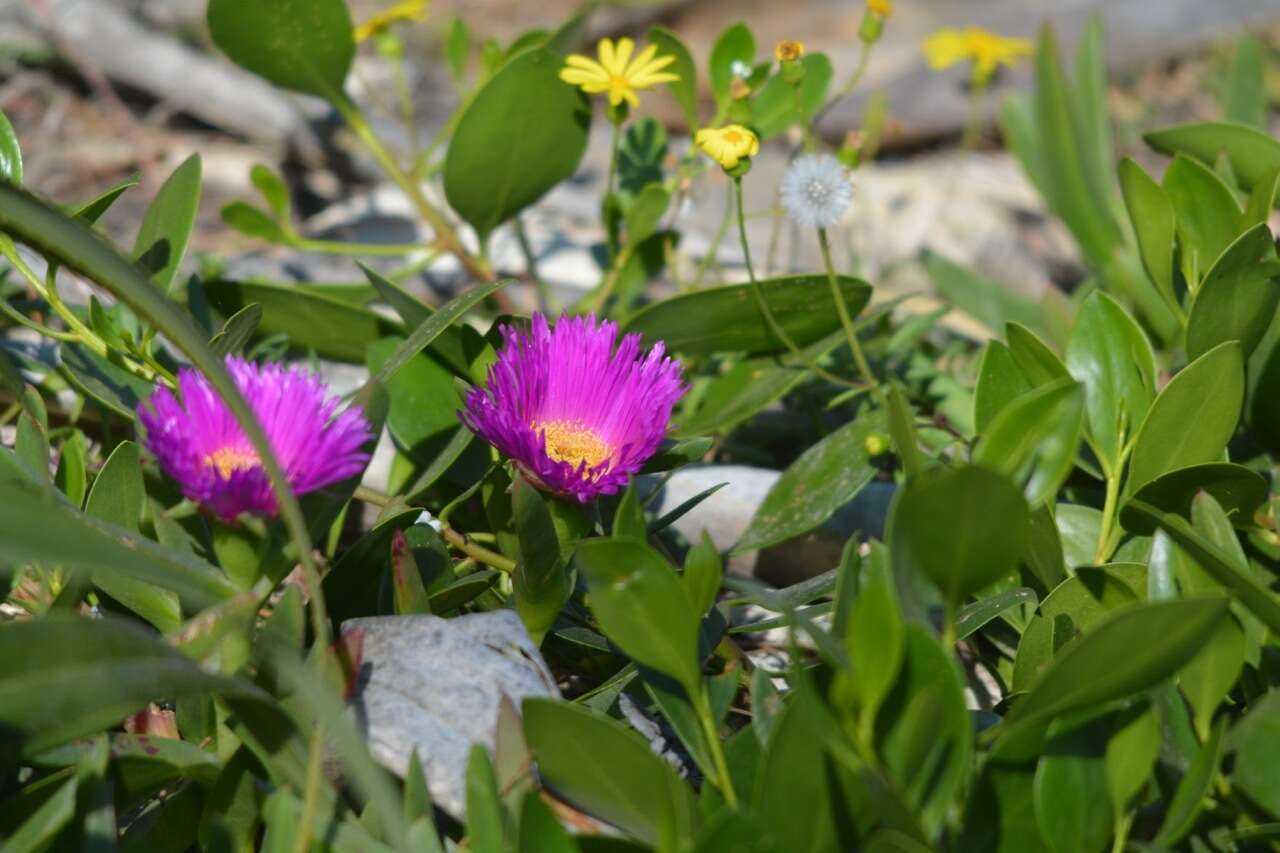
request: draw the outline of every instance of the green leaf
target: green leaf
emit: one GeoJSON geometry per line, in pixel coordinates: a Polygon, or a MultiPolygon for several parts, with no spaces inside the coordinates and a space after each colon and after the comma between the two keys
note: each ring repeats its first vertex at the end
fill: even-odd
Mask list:
{"type": "MultiPolygon", "coordinates": [[[[338,625],[347,618],[380,613],[378,603],[384,574],[391,552],[391,545],[395,531],[405,531],[421,516],[421,509],[402,507],[397,510],[385,513],[372,528],[368,530],[342,553],[324,578],[322,586],[331,619],[338,625]]],[[[441,612],[433,604],[431,612],[441,612]]]]}
{"type": "Polygon", "coordinates": [[[1102,18],[1097,15],[1090,15],[1080,39],[1073,71],[1075,84],[1071,93],[1073,113],[1077,123],[1082,158],[1091,187],[1102,199],[1112,186],[1113,143],[1106,101],[1107,56],[1102,18]]]}
{"type": "Polygon", "coordinates": [[[186,252],[197,214],[201,189],[202,164],[199,154],[194,154],[186,160],[172,173],[159,190],[146,211],[136,237],[132,254],[141,267],[150,274],[154,284],[162,293],[169,293],[186,252]]]}
{"type": "Polygon", "coordinates": [[[1034,332],[1016,321],[1011,321],[1005,325],[1005,335],[1010,354],[1027,381],[1035,388],[1070,376],[1070,373],[1060,357],[1034,332]]]}
{"type": "Polygon", "coordinates": [[[903,792],[906,801],[916,814],[927,835],[935,838],[941,831],[954,798],[968,775],[973,736],[960,676],[950,655],[923,625],[909,625],[906,629],[901,673],[877,720],[877,742],[886,767],[903,792]]]}
{"type": "Polygon", "coordinates": [[[974,396],[974,420],[975,428],[979,434],[985,433],[993,420],[1011,402],[1031,390],[1032,386],[1019,368],[1008,347],[997,339],[990,339],[985,346],[979,368],[979,374],[974,396]]]}
{"type": "Polygon", "coordinates": [[[1024,494],[1029,505],[1034,506],[1053,498],[1073,468],[1080,440],[1084,411],[1084,390],[1080,384],[1069,378],[1063,378],[1025,393],[1008,405],[993,419],[975,448],[973,461],[1009,476],[1016,482],[1024,483],[1024,494]]]}
{"type": "Polygon", "coordinates": [[[287,243],[288,236],[281,224],[259,208],[242,201],[233,201],[223,206],[220,211],[220,217],[225,224],[241,234],[271,243],[287,243]]]}
{"type": "Polygon", "coordinates": [[[0,483],[0,504],[9,508],[0,517],[0,562],[16,565],[31,563],[61,567],[64,571],[100,577],[109,574],[173,590],[199,609],[234,595],[238,590],[220,572],[202,561],[165,548],[135,533],[87,516],[28,483],[10,481],[0,483]]]}
{"type": "Polygon", "coordinates": [[[1228,738],[1229,746],[1235,753],[1235,762],[1230,784],[1274,817],[1280,816],[1280,763],[1276,759],[1276,748],[1280,741],[1280,692],[1272,691],[1251,704],[1246,715],[1232,730],[1228,738]]]}
{"type": "Polygon", "coordinates": [[[1208,166],[1184,155],[1177,155],[1166,171],[1163,181],[1164,188],[1175,210],[1184,276],[1194,289],[1205,273],[1237,236],[1237,228],[1242,212],[1232,191],[1208,166]]]}
{"type": "Polygon", "coordinates": [[[578,538],[589,530],[589,523],[577,507],[555,507],[522,477],[516,477],[512,490],[513,523],[519,538],[520,559],[513,575],[515,607],[535,643],[540,643],[573,591],[573,581],[568,558],[578,538]],[[569,512],[578,516],[572,530],[562,522],[559,526],[553,518],[553,509],[557,518],[564,520],[569,512]]]}
{"type": "Polygon", "coordinates": [[[728,101],[731,83],[735,76],[746,76],[739,73],[741,68],[750,68],[754,63],[756,49],[754,36],[746,24],[739,22],[722,31],[713,45],[709,62],[709,73],[713,95],[718,106],[722,108],[728,101]]]}
{"type": "MultiPolygon", "coordinates": [[[[1266,501],[1268,490],[1267,480],[1257,472],[1236,464],[1220,462],[1196,465],[1175,469],[1159,476],[1137,490],[1132,499],[1153,507],[1162,512],[1189,517],[1193,500],[1202,491],[1211,495],[1240,527],[1252,523],[1254,511],[1266,501]]],[[[1127,531],[1140,535],[1152,535],[1156,529],[1155,521],[1134,510],[1126,503],[1120,514],[1121,523],[1127,531]]]]}
{"type": "Polygon", "coordinates": [[[658,46],[658,56],[673,56],[676,60],[665,69],[677,75],[680,79],[667,85],[683,112],[690,131],[699,127],[697,85],[697,70],[692,56],[688,49],[675,33],[665,27],[655,26],[648,31],[649,41],[658,46]]]}
{"type": "Polygon", "coordinates": [[[765,548],[806,533],[823,523],[842,506],[854,498],[876,473],[865,446],[867,437],[884,429],[883,416],[869,416],[852,421],[805,450],[782,474],[756,511],[745,534],[734,548],[735,554],[765,548]]]}
{"type": "Polygon", "coordinates": [[[445,54],[447,66],[456,85],[461,87],[464,81],[471,49],[471,38],[465,21],[460,17],[455,17],[450,20],[445,38],[445,54]]]}
{"type": "Polygon", "coordinates": [[[786,132],[793,125],[807,125],[812,116],[824,105],[833,74],[831,60],[823,53],[811,53],[801,57],[800,64],[805,72],[797,93],[795,86],[783,79],[782,74],[775,74],[760,88],[751,101],[752,119],[751,124],[762,141],[786,132]]]}
{"type": "Polygon", "coordinates": [[[690,548],[685,558],[684,571],[682,578],[686,591],[693,606],[694,614],[700,618],[708,612],[715,603],[723,576],[723,566],[719,551],[704,530],[702,539],[690,548]]]}
{"type": "Polygon", "coordinates": [[[1235,431],[1243,403],[1244,391],[1244,374],[1240,345],[1230,340],[1210,350],[1183,369],[1166,385],[1152,405],[1136,436],[1127,481],[1129,490],[1136,490],[1159,476],[1175,469],[1219,460],[1228,441],[1235,431]]]}
{"type": "Polygon", "coordinates": [[[1227,719],[1223,718],[1200,748],[1190,766],[1179,782],[1154,843],[1162,848],[1170,848],[1185,836],[1192,828],[1206,798],[1212,791],[1214,778],[1222,756],[1227,719]]]}
{"type": "Polygon", "coordinates": [[[391,565],[395,610],[397,615],[431,613],[429,597],[418,565],[413,552],[403,531],[397,528],[392,534],[391,543],[391,565]]]}
{"type": "Polygon", "coordinates": [[[75,815],[79,779],[73,776],[44,801],[5,841],[5,850],[14,853],[35,853],[49,849],[63,829],[70,824],[75,815]]]}
{"type": "Polygon", "coordinates": [[[539,774],[548,786],[570,802],[650,845],[671,831],[690,828],[695,809],[691,793],[672,768],[651,752],[646,742],[620,724],[579,705],[541,698],[526,698],[522,710],[526,737],[537,761],[539,774]]]}
{"type": "MultiPolygon", "coordinates": [[[[726,373],[712,378],[697,410],[679,420],[679,437],[686,438],[713,432],[723,432],[756,414],[783,396],[812,374],[799,360],[789,356],[779,358],[765,357],[738,361],[726,373]]],[[[842,332],[833,333],[803,350],[811,359],[820,358],[845,341],[842,332]]]]}
{"type": "Polygon", "coordinates": [[[896,381],[890,381],[885,397],[889,431],[893,446],[901,462],[904,475],[909,478],[916,476],[923,469],[919,449],[919,440],[915,427],[915,412],[896,381]]]}
{"type": "MultiPolygon", "coordinates": [[[[646,347],[663,340],[669,351],[694,356],[725,352],[769,353],[782,351],[786,348],[769,329],[752,292],[750,284],[738,284],[681,294],[644,307],[629,318],[624,333],[642,333],[646,347]]],[[[766,300],[779,325],[798,346],[804,347],[814,343],[839,328],[839,320],[825,275],[795,275],[760,281],[766,300]]],[[[869,303],[871,287],[860,279],[841,275],[838,282],[850,314],[855,316],[869,303]]]]}
{"type": "Polygon", "coordinates": [[[87,202],[68,206],[65,210],[69,213],[87,224],[93,225],[125,191],[141,182],[141,173],[135,172],[91,200],[87,202]]]}
{"type": "Polygon", "coordinates": [[[1245,636],[1239,622],[1229,613],[1221,622],[1200,651],[1180,672],[1179,681],[1183,694],[1191,708],[1199,732],[1206,734],[1210,731],[1214,713],[1242,671],[1245,660],[1245,636]]]}
{"type": "Polygon", "coordinates": [[[1153,706],[1147,702],[1139,702],[1112,717],[1112,733],[1106,745],[1106,768],[1108,793],[1115,813],[1124,814],[1128,812],[1131,801],[1145,785],[1159,752],[1161,736],[1160,719],[1153,706]]]}
{"type": "Polygon", "coordinates": [[[23,181],[23,167],[21,150],[15,130],[6,115],[0,111],[0,178],[15,185],[21,185],[23,181]]]}
{"type": "Polygon", "coordinates": [[[689,597],[672,567],[655,551],[642,541],[621,539],[591,539],[578,544],[573,560],[587,580],[591,608],[605,634],[625,653],[635,661],[674,679],[692,696],[696,696],[701,686],[701,669],[698,657],[698,622],[689,597]]]}
{"type": "Polygon", "coordinates": [[[1139,326],[1114,299],[1098,290],[1086,299],[1079,312],[1066,350],[1066,364],[1072,376],[1085,386],[1086,423],[1095,446],[1108,467],[1113,470],[1118,466],[1121,447],[1145,416],[1153,400],[1157,373],[1154,355],[1149,341],[1139,326]]]}
{"type": "Polygon", "coordinates": [[[660,183],[650,183],[644,187],[630,203],[624,218],[624,224],[629,245],[636,246],[652,236],[657,230],[670,202],[670,194],[660,183]]]}
{"type": "Polygon", "coordinates": [[[1244,359],[1248,358],[1261,340],[1272,320],[1280,300],[1280,264],[1275,263],[1274,239],[1266,224],[1258,224],[1237,238],[1224,251],[1204,277],[1191,305],[1186,332],[1187,357],[1193,360],[1221,343],[1231,340],[1239,341],[1244,359]]]}
{"type": "Polygon", "coordinates": [[[1013,291],[1006,285],[988,279],[933,252],[927,252],[923,258],[924,267],[937,291],[948,301],[964,312],[985,325],[994,333],[1005,327],[1006,323],[1014,321],[1033,328],[1043,327],[1043,319],[1040,307],[1032,300],[1013,291]]]}
{"type": "Polygon", "coordinates": [[[1173,258],[1176,222],[1173,206],[1163,188],[1132,159],[1124,157],[1118,168],[1120,183],[1126,207],[1137,238],[1139,251],[1145,270],[1170,306],[1178,304],[1174,288],[1173,258]]]}
{"type": "Polygon", "coordinates": [[[955,848],[960,853],[1038,853],[1049,850],[1035,820],[1034,801],[1034,764],[1020,764],[991,759],[982,764],[972,792],[967,798],[961,824],[962,830],[955,848]]]}
{"type": "Polygon", "coordinates": [[[29,756],[113,725],[152,701],[208,694],[230,695],[254,702],[269,702],[270,698],[249,683],[203,672],[196,663],[158,639],[124,622],[111,619],[87,619],[51,615],[40,619],[11,622],[0,626],[0,751],[11,758],[29,756]]]}
{"type": "Polygon", "coordinates": [[[292,204],[289,190],[283,179],[268,166],[261,164],[256,164],[251,167],[249,174],[250,181],[259,192],[280,221],[288,221],[291,215],[292,204]]]}
{"type": "Polygon", "coordinates": [[[1096,170],[1090,168],[1089,159],[1095,155],[1088,148],[1097,141],[1083,138],[1086,132],[1075,112],[1052,31],[1048,26],[1042,29],[1036,52],[1036,87],[1034,97],[1035,118],[1045,166],[1041,175],[1045,182],[1046,195],[1052,209],[1066,224],[1081,245],[1086,256],[1100,265],[1108,261],[1122,239],[1106,201],[1108,188],[1096,185],[1096,170]]]}
{"type": "Polygon", "coordinates": [[[488,81],[463,111],[448,149],[444,170],[444,190],[449,203],[485,240],[492,230],[538,200],[556,184],[574,174],[585,150],[591,115],[584,93],[558,79],[564,58],[549,49],[538,48],[516,56],[488,81]]]}
{"type": "Polygon", "coordinates": [[[207,15],[210,32],[216,45],[236,63],[280,87],[335,100],[343,97],[344,83],[355,53],[351,19],[343,0],[210,0],[207,15]]]}
{"type": "Polygon", "coordinates": [[[260,304],[263,313],[258,330],[259,337],[280,335],[288,339],[291,347],[301,350],[313,349],[320,356],[344,362],[364,363],[367,345],[380,338],[403,334],[403,328],[392,320],[329,295],[302,290],[295,286],[259,282],[216,279],[203,282],[203,287],[211,305],[227,318],[233,316],[251,304],[260,304]]]}
{"type": "Polygon", "coordinates": [[[87,483],[86,458],[86,448],[84,434],[75,428],[62,443],[54,480],[56,487],[65,494],[74,506],[83,505],[87,483]]]}
{"type": "Polygon", "coordinates": [[[1233,593],[1238,600],[1264,623],[1273,632],[1280,633],[1280,602],[1270,590],[1256,579],[1237,568],[1232,556],[1195,529],[1183,517],[1162,511],[1141,501],[1133,500],[1130,505],[1134,511],[1154,522],[1162,530],[1197,564],[1210,576],[1233,593]]]}
{"type": "Polygon", "coordinates": [[[1068,713],[1126,697],[1160,683],[1184,666],[1197,652],[1227,612],[1227,602],[1221,598],[1189,598],[1176,601],[1149,604],[1119,611],[1095,627],[1054,660],[1029,693],[1016,702],[1004,719],[1005,739],[1013,738],[1014,732],[1068,713]],[[1160,643],[1149,642],[1152,637],[1162,638],[1160,643]]]}
{"type": "Polygon", "coordinates": [[[538,792],[532,792],[525,795],[521,808],[519,827],[519,853],[578,853],[580,848],[549,807],[544,804],[538,792]]]}
{"type": "Polygon", "coordinates": [[[1280,191],[1280,166],[1268,173],[1255,184],[1249,196],[1239,228],[1242,233],[1258,224],[1264,224],[1269,220],[1270,214],[1277,201],[1277,195],[1280,191]]]}
{"type": "Polygon", "coordinates": [[[1144,134],[1144,140],[1153,148],[1168,155],[1185,154],[1208,164],[1214,163],[1220,151],[1227,154],[1233,172],[1245,189],[1251,188],[1270,172],[1280,166],[1280,142],[1256,128],[1228,122],[1205,122],[1180,125],[1144,134]]]}
{"type": "Polygon", "coordinates": [[[1248,125],[1266,131],[1267,92],[1265,84],[1262,48],[1256,37],[1246,32],[1239,40],[1232,60],[1223,101],[1224,118],[1229,121],[1248,125]]]}
{"type": "Polygon", "coordinates": [[[1025,587],[1006,590],[986,598],[967,604],[959,609],[955,623],[956,639],[962,640],[973,634],[987,624],[1005,613],[1025,605],[1036,606],[1037,598],[1034,591],[1025,587]]]}
{"type": "Polygon", "coordinates": [[[897,576],[921,575],[931,580],[952,606],[1014,571],[1025,550],[1029,513],[1021,492],[1002,475],[974,465],[926,472],[900,488],[889,517],[886,535],[897,576]]]}
{"type": "Polygon", "coordinates": [[[510,282],[506,280],[481,284],[455,297],[424,320],[385,361],[378,370],[366,383],[365,388],[370,388],[387,382],[407,362],[422,351],[470,309],[496,291],[510,282]]]}
{"type": "Polygon", "coordinates": [[[497,788],[497,782],[489,755],[482,744],[473,744],[470,751],[466,772],[467,832],[471,848],[478,853],[502,853],[506,848],[504,844],[504,826],[507,821],[497,788]]]}
{"type": "MultiPolygon", "coordinates": [[[[387,425],[396,444],[407,456],[421,464],[431,464],[460,429],[456,413],[462,408],[462,400],[453,374],[433,352],[423,352],[409,359],[386,384],[390,403],[387,416],[387,425]]],[[[367,362],[371,374],[377,374],[405,341],[401,338],[386,338],[373,343],[368,348],[367,362]]]]}
{"type": "MultiPolygon", "coordinates": [[[[138,532],[145,496],[138,446],[133,441],[123,441],[114,450],[95,479],[85,507],[86,514],[103,520],[131,532],[138,532]]],[[[176,631],[182,620],[178,597],[172,593],[135,579],[118,577],[108,572],[94,574],[94,582],[109,595],[166,633],[176,631]]]]}
{"type": "Polygon", "coordinates": [[[1102,853],[1113,829],[1113,813],[1108,795],[1104,745],[1098,731],[1100,726],[1095,724],[1067,732],[1051,738],[1037,764],[1033,785],[1033,795],[1036,818],[1042,834],[1056,853],[1102,853]]]}
{"type": "Polygon", "coordinates": [[[861,588],[855,601],[846,643],[855,678],[861,711],[865,716],[866,731],[870,731],[879,709],[897,680],[905,652],[905,628],[890,568],[883,549],[877,549],[864,564],[861,588]]]}
{"type": "Polygon", "coordinates": [[[252,338],[262,318],[262,307],[256,303],[251,303],[228,319],[221,330],[210,339],[210,348],[218,355],[240,354],[252,338]]]}

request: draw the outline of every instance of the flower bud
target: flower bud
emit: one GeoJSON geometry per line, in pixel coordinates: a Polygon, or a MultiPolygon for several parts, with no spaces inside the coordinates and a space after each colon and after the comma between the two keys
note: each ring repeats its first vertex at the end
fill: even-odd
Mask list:
{"type": "Polygon", "coordinates": [[[876,457],[882,455],[888,451],[890,446],[889,438],[885,434],[873,433],[864,438],[864,448],[870,457],[876,457]]]}

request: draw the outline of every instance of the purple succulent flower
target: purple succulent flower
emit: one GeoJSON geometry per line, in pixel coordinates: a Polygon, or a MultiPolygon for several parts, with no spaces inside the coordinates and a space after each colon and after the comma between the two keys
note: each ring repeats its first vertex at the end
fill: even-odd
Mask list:
{"type": "MultiPolygon", "coordinates": [[[[137,411],[146,432],[145,445],[156,457],[163,471],[180,484],[183,494],[226,522],[243,512],[272,517],[278,509],[270,483],[255,451],[230,410],[203,375],[186,367],[177,374],[181,401],[168,388],[159,388],[137,411]]],[[[359,408],[353,407],[335,415],[340,399],[329,395],[321,379],[303,369],[272,364],[259,366],[229,355],[225,364],[263,428],[292,487],[296,494],[304,494],[361,473],[370,456],[361,449],[371,436],[370,427],[359,408]]]]}
{"type": "Polygon", "coordinates": [[[615,322],[598,322],[595,316],[561,317],[551,329],[545,316],[534,314],[529,332],[503,327],[504,345],[489,373],[486,387],[472,389],[459,416],[467,426],[511,459],[535,486],[585,503],[597,495],[616,493],[656,451],[666,432],[673,407],[685,391],[679,361],[665,356],[662,342],[642,354],[640,334],[624,335],[614,352],[619,330],[615,322]]]}

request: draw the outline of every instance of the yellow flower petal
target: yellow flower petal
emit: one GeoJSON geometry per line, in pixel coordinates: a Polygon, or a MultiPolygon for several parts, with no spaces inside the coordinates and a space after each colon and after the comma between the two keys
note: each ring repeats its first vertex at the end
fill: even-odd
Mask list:
{"type": "Polygon", "coordinates": [[[966,35],[956,30],[944,29],[933,34],[923,43],[922,48],[930,67],[937,71],[971,58],[970,43],[966,35]]]}
{"type": "Polygon", "coordinates": [[[626,77],[627,67],[631,59],[634,50],[635,44],[633,40],[627,37],[624,37],[619,39],[616,45],[613,66],[609,67],[610,72],[616,76],[621,77],[626,77]]]}
{"type": "Polygon", "coordinates": [[[597,47],[599,62],[611,76],[616,74],[615,51],[613,40],[607,37],[601,39],[597,47]]]}
{"type": "Polygon", "coordinates": [[[647,88],[665,83],[675,82],[679,80],[679,75],[669,72],[659,72],[651,74],[646,74],[634,77],[630,81],[632,87],[639,89],[647,88]]]}
{"type": "Polygon", "coordinates": [[[627,71],[628,75],[634,74],[640,70],[652,60],[657,51],[657,45],[653,44],[649,44],[631,61],[627,71]]]}
{"type": "Polygon", "coordinates": [[[607,87],[609,83],[608,76],[598,72],[574,68],[564,68],[559,73],[559,78],[566,83],[577,86],[584,86],[590,84],[596,84],[607,87]]]}
{"type": "Polygon", "coordinates": [[[892,15],[893,9],[892,0],[867,0],[867,9],[871,12],[883,18],[887,18],[892,15]]]}

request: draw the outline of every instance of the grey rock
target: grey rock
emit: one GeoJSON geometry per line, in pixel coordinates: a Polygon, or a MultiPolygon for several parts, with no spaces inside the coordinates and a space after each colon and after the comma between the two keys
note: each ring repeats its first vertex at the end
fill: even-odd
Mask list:
{"type": "MultiPolygon", "coordinates": [[[[199,119],[254,140],[279,141],[289,138],[311,152],[319,150],[300,105],[308,101],[288,97],[263,80],[232,65],[229,60],[201,53],[167,34],[149,28],[126,11],[111,4],[70,0],[50,0],[43,15],[40,4],[24,4],[0,9],[4,18],[26,26],[44,38],[54,49],[66,52],[71,60],[102,72],[109,78],[141,90],[199,119]]],[[[309,107],[314,112],[325,110],[312,98],[309,107]]]]}
{"type": "MultiPolygon", "coordinates": [[[[746,531],[755,512],[780,476],[779,471],[742,465],[697,465],[680,469],[664,484],[654,504],[654,511],[660,516],[720,482],[728,484],[676,521],[672,527],[689,542],[697,541],[705,530],[719,550],[726,551],[733,547],[746,531]]],[[[761,551],[734,555],[729,558],[726,568],[730,573],[758,578],[779,587],[788,586],[836,567],[847,538],[856,532],[872,538],[882,537],[888,506],[895,488],[891,483],[873,481],[821,527],[805,535],[761,551]]],[[[640,489],[643,494],[656,483],[656,479],[641,478],[640,489]]]]}
{"type": "Polygon", "coordinates": [[[407,771],[411,753],[416,750],[425,772],[429,790],[435,804],[459,820],[465,817],[465,777],[468,754],[475,743],[494,751],[499,704],[505,695],[518,707],[525,696],[560,696],[553,677],[515,612],[508,610],[466,615],[447,620],[429,615],[357,618],[343,622],[342,632],[363,631],[361,670],[351,706],[375,760],[402,777],[407,771]]]}

